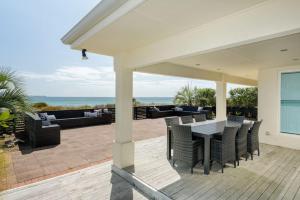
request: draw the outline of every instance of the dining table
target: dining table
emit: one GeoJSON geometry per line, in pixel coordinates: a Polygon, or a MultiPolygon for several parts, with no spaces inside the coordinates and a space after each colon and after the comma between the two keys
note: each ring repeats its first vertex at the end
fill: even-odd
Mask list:
{"type": "Polygon", "coordinates": [[[210,146],[211,138],[215,135],[219,135],[223,133],[225,127],[241,127],[242,123],[232,121],[224,120],[209,120],[202,122],[197,122],[188,124],[184,124],[191,126],[192,133],[194,137],[200,137],[204,139],[204,174],[207,175],[210,173],[210,146]]]}

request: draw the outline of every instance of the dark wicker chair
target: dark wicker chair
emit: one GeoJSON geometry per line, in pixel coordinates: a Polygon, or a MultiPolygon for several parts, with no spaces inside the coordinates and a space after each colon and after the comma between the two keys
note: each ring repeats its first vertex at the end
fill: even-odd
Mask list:
{"type": "Polygon", "coordinates": [[[235,141],[236,143],[236,158],[238,166],[239,166],[239,161],[242,156],[244,156],[247,162],[248,157],[247,146],[247,135],[249,130],[251,126],[251,124],[249,123],[244,123],[241,127],[237,133],[235,141]]]}
{"type": "Polygon", "coordinates": [[[172,128],[171,130],[172,125],[179,125],[180,121],[179,123],[179,117],[175,116],[173,117],[168,117],[164,118],[165,120],[165,122],[167,126],[167,158],[170,159],[171,159],[171,151],[173,144],[172,146],[173,141],[172,128]]]}
{"type": "Polygon", "coordinates": [[[193,140],[191,128],[191,126],[181,125],[173,125],[172,128],[172,133],[174,138],[173,145],[173,165],[174,167],[176,161],[181,161],[185,163],[189,166],[191,167],[191,173],[193,173],[193,169],[196,164],[200,161],[203,161],[203,140],[193,140]]]}
{"type": "Polygon", "coordinates": [[[217,139],[212,139],[211,145],[211,160],[217,162],[221,164],[222,172],[223,174],[223,168],[225,164],[229,162],[233,162],[235,168],[236,166],[236,162],[235,143],[235,139],[238,129],[238,127],[225,127],[224,131],[222,135],[221,140],[217,139]]]}
{"type": "Polygon", "coordinates": [[[206,114],[197,114],[199,115],[194,115],[195,121],[198,122],[206,121],[206,114]]]}
{"type": "Polygon", "coordinates": [[[262,122],[262,121],[263,120],[259,121],[254,122],[254,123],[251,129],[248,134],[247,139],[247,148],[248,152],[251,156],[251,160],[253,160],[253,154],[256,150],[258,152],[258,156],[260,156],[259,141],[259,129],[262,122]]]}
{"type": "Polygon", "coordinates": [[[239,123],[243,123],[243,122],[245,118],[244,116],[229,115],[227,118],[228,121],[239,122],[239,123]]]}
{"type": "Polygon", "coordinates": [[[183,124],[193,123],[194,121],[193,120],[193,116],[192,115],[189,115],[185,116],[181,116],[182,125],[183,124]]]}

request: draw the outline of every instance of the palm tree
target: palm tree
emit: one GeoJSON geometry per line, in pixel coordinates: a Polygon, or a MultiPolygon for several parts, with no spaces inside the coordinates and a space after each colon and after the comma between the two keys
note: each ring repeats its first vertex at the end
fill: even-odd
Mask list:
{"type": "Polygon", "coordinates": [[[21,79],[17,76],[16,76],[15,72],[8,68],[0,67],[0,108],[3,109],[8,109],[10,113],[15,113],[19,112],[23,113],[27,111],[32,111],[32,109],[30,105],[27,97],[25,94],[23,87],[23,83],[21,79]]]}
{"type": "Polygon", "coordinates": [[[216,100],[215,94],[215,90],[211,88],[199,88],[195,87],[194,91],[195,95],[195,105],[202,106],[202,107],[207,106],[215,106],[216,100]]]}
{"type": "Polygon", "coordinates": [[[183,105],[187,105],[191,106],[194,105],[194,93],[193,89],[191,89],[189,85],[182,87],[177,93],[174,99],[174,103],[176,104],[183,105]]]}

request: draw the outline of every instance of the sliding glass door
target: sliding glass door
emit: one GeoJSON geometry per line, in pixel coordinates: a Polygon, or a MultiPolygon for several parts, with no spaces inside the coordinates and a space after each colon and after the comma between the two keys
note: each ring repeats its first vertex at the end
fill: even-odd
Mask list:
{"type": "Polygon", "coordinates": [[[290,73],[282,73],[281,76],[281,132],[286,133],[295,134],[299,134],[300,136],[300,72],[292,72],[290,73]]]}

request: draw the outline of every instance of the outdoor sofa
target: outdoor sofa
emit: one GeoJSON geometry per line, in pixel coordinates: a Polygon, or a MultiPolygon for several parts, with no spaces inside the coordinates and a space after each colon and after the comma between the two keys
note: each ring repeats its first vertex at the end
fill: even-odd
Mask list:
{"type": "Polygon", "coordinates": [[[60,126],[56,124],[45,126],[42,125],[42,121],[38,115],[36,114],[30,113],[26,113],[25,118],[25,131],[28,137],[30,145],[35,148],[35,147],[39,147],[51,145],[56,145],[60,144],[60,126]]]}
{"type": "Polygon", "coordinates": [[[90,126],[94,125],[111,124],[112,122],[112,113],[110,112],[101,112],[101,114],[96,117],[89,117],[85,116],[84,112],[94,112],[94,110],[92,109],[85,109],[83,110],[67,110],[51,111],[47,111],[48,116],[49,115],[54,115],[56,119],[52,120],[51,119],[51,124],[58,124],[63,129],[74,128],[79,127],[90,126]]]}
{"type": "Polygon", "coordinates": [[[174,116],[183,116],[194,115],[205,114],[207,119],[210,119],[210,111],[205,109],[205,108],[199,111],[198,110],[198,106],[176,106],[172,105],[170,106],[157,106],[149,107],[148,115],[147,118],[158,118],[174,116]]]}

